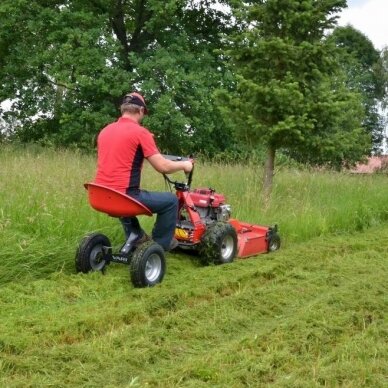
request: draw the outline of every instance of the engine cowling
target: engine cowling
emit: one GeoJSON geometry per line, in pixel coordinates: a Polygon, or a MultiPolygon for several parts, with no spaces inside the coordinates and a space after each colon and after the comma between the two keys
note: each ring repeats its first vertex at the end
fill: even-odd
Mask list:
{"type": "Polygon", "coordinates": [[[191,197],[198,213],[199,213],[200,217],[206,221],[229,221],[231,214],[231,206],[225,203],[226,199],[224,195],[216,193],[213,189],[209,188],[195,188],[191,193],[191,197]]]}

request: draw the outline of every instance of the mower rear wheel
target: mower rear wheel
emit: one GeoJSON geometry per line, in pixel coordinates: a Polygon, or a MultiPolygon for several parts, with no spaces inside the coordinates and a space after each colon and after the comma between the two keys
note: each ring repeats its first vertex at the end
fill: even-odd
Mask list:
{"type": "Polygon", "coordinates": [[[268,242],[268,252],[272,252],[276,251],[280,248],[281,244],[281,240],[279,235],[277,233],[273,233],[268,242]]]}
{"type": "Polygon", "coordinates": [[[110,240],[105,235],[98,233],[94,233],[84,237],[81,241],[77,250],[75,259],[75,263],[76,271],[79,272],[87,273],[91,271],[103,271],[107,262],[106,259],[105,247],[110,247],[111,245],[110,240]]]}
{"type": "Polygon", "coordinates": [[[130,274],[133,285],[138,288],[147,287],[151,287],[162,281],[166,270],[166,264],[163,247],[153,241],[147,241],[139,246],[134,252],[130,264],[130,274]]]}
{"type": "Polygon", "coordinates": [[[199,252],[202,257],[202,261],[206,263],[224,264],[233,262],[237,252],[237,234],[233,226],[228,223],[222,222],[218,222],[209,226],[202,239],[200,246],[199,252]]]}

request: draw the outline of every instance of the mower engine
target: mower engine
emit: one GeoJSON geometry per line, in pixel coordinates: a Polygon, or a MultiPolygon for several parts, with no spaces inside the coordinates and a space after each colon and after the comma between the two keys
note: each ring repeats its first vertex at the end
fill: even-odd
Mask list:
{"type": "Polygon", "coordinates": [[[212,223],[215,221],[221,221],[226,222],[230,219],[231,213],[231,206],[225,203],[225,196],[221,194],[215,193],[215,190],[208,188],[196,188],[191,193],[191,197],[198,213],[201,219],[207,224],[212,223]]]}

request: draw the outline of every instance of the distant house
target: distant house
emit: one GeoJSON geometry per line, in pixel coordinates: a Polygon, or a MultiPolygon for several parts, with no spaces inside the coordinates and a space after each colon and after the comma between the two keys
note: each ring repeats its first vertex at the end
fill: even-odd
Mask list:
{"type": "Polygon", "coordinates": [[[386,156],[376,156],[368,158],[368,162],[365,164],[357,164],[355,168],[351,170],[352,173],[367,174],[373,173],[383,169],[384,170],[388,170],[388,155],[384,155],[386,156]]]}

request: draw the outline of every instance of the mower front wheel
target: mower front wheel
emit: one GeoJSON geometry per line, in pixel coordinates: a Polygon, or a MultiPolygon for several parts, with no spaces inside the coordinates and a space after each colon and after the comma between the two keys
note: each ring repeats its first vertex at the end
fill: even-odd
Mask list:
{"type": "Polygon", "coordinates": [[[76,271],[79,272],[87,273],[91,271],[103,271],[107,263],[106,256],[106,251],[111,245],[110,241],[108,237],[102,234],[98,233],[94,233],[84,237],[81,241],[77,250],[75,259],[75,263],[76,271]]]}
{"type": "Polygon", "coordinates": [[[199,252],[202,258],[202,261],[206,263],[224,264],[233,262],[237,252],[237,235],[236,231],[231,224],[223,222],[218,222],[209,226],[202,239],[200,246],[199,252]]]}
{"type": "Polygon", "coordinates": [[[139,246],[134,252],[130,264],[130,274],[133,285],[138,288],[147,287],[151,287],[162,281],[166,270],[166,263],[163,248],[158,244],[152,241],[147,241],[139,246]]]}

